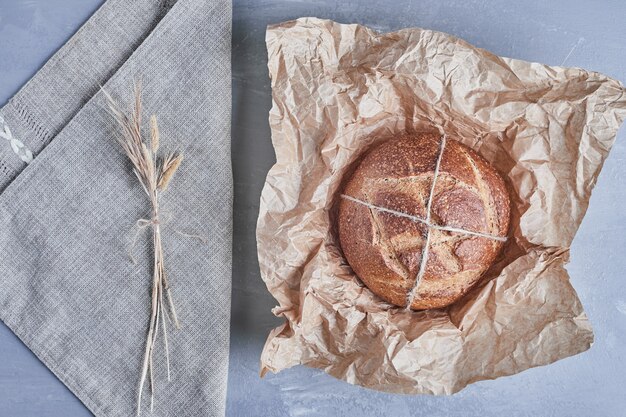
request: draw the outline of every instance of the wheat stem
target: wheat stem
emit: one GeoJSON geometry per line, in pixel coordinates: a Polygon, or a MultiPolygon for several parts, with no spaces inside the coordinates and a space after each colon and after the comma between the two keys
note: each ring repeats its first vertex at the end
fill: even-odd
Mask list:
{"type": "Polygon", "coordinates": [[[176,329],[180,329],[181,327],[180,323],[178,319],[175,307],[173,303],[173,301],[171,293],[171,289],[168,287],[166,291],[167,291],[167,297],[169,305],[170,310],[172,314],[172,318],[174,322],[176,329]]]}
{"type": "MultiPolygon", "coordinates": [[[[155,318],[157,311],[157,302],[158,280],[158,274],[155,272],[153,280],[152,299],[152,311],[150,321],[149,329],[144,356],[144,361],[139,386],[137,414],[138,416],[140,414],[141,406],[141,400],[143,389],[148,372],[150,372],[152,382],[152,353],[154,341],[155,318]]],[[[157,262],[155,256],[155,269],[157,262]]]]}
{"type": "MultiPolygon", "coordinates": [[[[164,335],[164,345],[166,357],[167,374],[167,378],[168,382],[171,381],[170,369],[170,365],[169,350],[168,341],[167,328],[165,320],[165,308],[161,308],[161,319],[162,327],[164,335]]],[[[160,290],[160,303],[163,307],[163,288],[161,285],[160,290]]]]}
{"type": "Polygon", "coordinates": [[[141,85],[137,83],[134,90],[134,104],[129,116],[122,112],[110,95],[104,91],[109,103],[109,112],[121,127],[121,135],[116,139],[132,164],[134,173],[150,201],[153,217],[149,220],[139,220],[147,226],[151,224],[153,232],[153,245],[154,257],[150,319],[139,383],[137,402],[137,415],[141,414],[141,402],[146,380],[150,379],[150,410],[154,411],[155,384],[155,374],[153,364],[154,351],[159,331],[159,321],[161,321],[164,343],[168,382],[171,378],[170,369],[170,354],[165,316],[170,320],[170,314],[177,330],[180,326],[164,268],[164,253],[162,244],[159,201],[159,191],[165,190],[182,161],[182,155],[168,154],[163,160],[156,157],[160,146],[160,135],[156,116],[150,117],[150,141],[148,146],[142,137],[142,116],[141,85]],[[163,301],[167,297],[167,306],[163,301]]]}

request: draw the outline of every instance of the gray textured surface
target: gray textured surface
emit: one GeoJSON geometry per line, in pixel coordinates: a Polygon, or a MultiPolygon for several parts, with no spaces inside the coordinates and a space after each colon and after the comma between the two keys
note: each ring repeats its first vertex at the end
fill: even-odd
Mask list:
{"type": "MultiPolygon", "coordinates": [[[[103,0],[58,0],[26,1],[0,0],[0,107],[23,85],[28,81],[45,62],[101,4],[103,0]]],[[[0,323],[0,417],[17,416],[90,416],[91,414],[71,393],[20,341],[4,324],[0,323]]]]}
{"type": "MultiPolygon", "coordinates": [[[[0,111],[8,127],[37,155],[31,164],[11,172],[12,153],[0,153],[1,177],[16,177],[4,190],[0,181],[0,318],[97,416],[224,416],[227,384],[230,318],[232,226],[232,182],[230,148],[231,103],[231,1],[180,0],[176,3],[150,0],[109,0],[85,26],[0,111]],[[142,396],[143,407],[138,415],[137,390],[149,320],[153,245],[149,229],[139,230],[135,222],[150,215],[150,204],[113,135],[121,132],[108,115],[102,85],[111,95],[127,103],[135,79],[141,79],[144,116],[157,113],[162,137],[161,156],[177,150],[186,156],[170,187],[161,194],[159,219],[168,279],[182,330],[175,332],[173,325],[157,324],[154,364],[154,414],[150,409],[149,395],[142,396]],[[167,383],[163,332],[168,328],[172,368],[171,383],[167,383]],[[188,233],[206,237],[204,244],[188,233]]],[[[17,406],[6,415],[24,414],[17,406]]]]}
{"type": "MultiPolygon", "coordinates": [[[[592,197],[589,210],[573,245],[568,271],[594,326],[596,341],[590,351],[543,368],[533,369],[512,377],[478,383],[451,397],[411,397],[376,393],[342,383],[315,370],[299,367],[259,380],[258,375],[259,357],[267,332],[278,323],[268,311],[274,304],[259,276],[254,238],[259,196],[266,172],[274,161],[266,118],[271,104],[264,40],[265,25],[306,15],[366,24],[381,31],[417,26],[446,31],[497,54],[550,64],[578,66],[599,71],[625,82],[626,30],[626,3],[619,0],[600,2],[558,0],[515,3],[504,1],[396,1],[383,5],[376,1],[297,1],[235,0],[233,14],[233,156],[235,180],[235,229],[231,352],[227,410],[228,416],[400,416],[574,416],[624,417],[626,369],[626,287],[626,258],[620,253],[626,242],[622,211],[626,198],[622,177],[626,176],[626,130],[622,129],[592,197]]],[[[96,0],[0,0],[0,102],[6,101],[100,2],[96,0]]],[[[1,328],[0,343],[0,416],[80,416],[89,414],[7,329],[1,328]]]]}

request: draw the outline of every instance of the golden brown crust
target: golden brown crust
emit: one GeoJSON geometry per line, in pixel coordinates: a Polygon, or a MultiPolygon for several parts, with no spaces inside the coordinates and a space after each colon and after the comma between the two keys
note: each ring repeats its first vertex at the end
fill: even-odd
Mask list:
{"type": "Polygon", "coordinates": [[[378,145],[365,155],[345,187],[344,193],[377,206],[383,207],[420,217],[425,218],[427,202],[429,198],[434,171],[440,150],[441,138],[438,134],[424,133],[413,137],[408,136],[386,141],[378,145]]]}
{"type": "Polygon", "coordinates": [[[448,140],[443,153],[438,177],[436,183],[433,198],[431,215],[434,223],[497,236],[506,236],[508,228],[510,214],[508,193],[504,182],[495,169],[479,155],[469,148],[454,140],[448,140]]]}
{"type": "Polygon", "coordinates": [[[445,306],[457,300],[473,286],[492,263],[503,245],[502,241],[486,237],[477,237],[464,232],[441,231],[424,223],[456,228],[493,236],[506,236],[509,222],[509,199],[505,184],[493,167],[472,150],[448,137],[441,155],[442,136],[431,133],[422,133],[386,141],[374,148],[365,155],[345,186],[343,193],[357,200],[342,198],[339,203],[339,240],[345,256],[355,272],[372,291],[388,302],[404,307],[414,288],[412,309],[438,308],[445,306]],[[417,280],[427,235],[430,229],[429,243],[423,274],[417,280]],[[433,191],[430,217],[427,212],[431,190],[433,191]],[[441,156],[434,189],[432,184],[438,161],[441,156]]]}
{"type": "Polygon", "coordinates": [[[349,200],[342,200],[339,209],[339,235],[343,252],[348,262],[367,287],[386,301],[399,306],[406,306],[407,294],[415,284],[415,279],[421,260],[421,255],[425,234],[425,227],[405,218],[374,210],[349,200]]]}
{"type": "Polygon", "coordinates": [[[444,307],[454,302],[470,290],[492,263],[503,245],[503,242],[486,238],[447,232],[431,229],[431,242],[425,272],[416,290],[414,299],[411,307],[417,310],[444,307]]]}

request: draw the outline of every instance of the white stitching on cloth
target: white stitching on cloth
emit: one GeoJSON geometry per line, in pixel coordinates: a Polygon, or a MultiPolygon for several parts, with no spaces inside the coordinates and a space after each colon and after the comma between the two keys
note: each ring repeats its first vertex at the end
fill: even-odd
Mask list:
{"type": "Polygon", "coordinates": [[[0,131],[0,138],[6,139],[9,143],[13,151],[21,160],[27,164],[33,161],[33,155],[31,151],[25,146],[23,142],[13,136],[11,131],[8,125],[0,114],[0,125],[3,127],[0,131]]]}

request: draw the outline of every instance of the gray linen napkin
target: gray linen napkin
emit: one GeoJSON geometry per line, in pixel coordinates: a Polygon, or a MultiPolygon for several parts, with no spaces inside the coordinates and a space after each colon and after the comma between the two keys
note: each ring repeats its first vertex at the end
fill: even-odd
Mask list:
{"type": "MultiPolygon", "coordinates": [[[[173,381],[166,382],[163,346],[157,343],[155,416],[218,416],[224,414],[228,356],[231,275],[232,183],[230,160],[230,69],[231,3],[226,0],[180,0],[176,3],[151,0],[109,0],[15,97],[0,112],[0,317],[96,416],[132,416],[136,411],[137,388],[149,318],[152,250],[149,230],[137,230],[135,222],[150,215],[148,202],[114,138],[116,128],[107,112],[100,84],[123,103],[128,101],[134,79],[141,78],[146,114],[158,114],[163,146],[182,151],[186,157],[169,190],[162,197],[162,209],[170,219],[163,227],[165,260],[183,329],[169,335],[173,381]],[[140,233],[134,252],[136,263],[130,262],[129,247],[135,233],[140,233]],[[208,238],[205,243],[183,234],[199,234],[208,238]]],[[[146,396],[142,414],[149,415],[149,402],[146,396]]]]}

